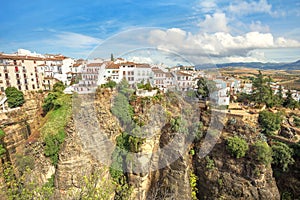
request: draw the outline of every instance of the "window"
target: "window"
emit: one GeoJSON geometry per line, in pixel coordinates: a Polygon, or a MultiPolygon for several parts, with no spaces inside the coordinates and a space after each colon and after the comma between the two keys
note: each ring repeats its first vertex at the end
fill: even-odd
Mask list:
{"type": "Polygon", "coordinates": [[[25,89],[28,90],[28,85],[27,86],[26,84],[25,89]]]}
{"type": "Polygon", "coordinates": [[[34,81],[33,77],[31,80],[32,81],[34,81]]]}
{"type": "Polygon", "coordinates": [[[17,66],[15,66],[15,72],[18,72],[19,70],[17,66]]]}
{"type": "Polygon", "coordinates": [[[34,64],[36,64],[36,61],[34,59],[34,64]]]}
{"type": "Polygon", "coordinates": [[[22,60],[22,63],[24,63],[24,60],[22,60]]]}
{"type": "Polygon", "coordinates": [[[21,86],[18,86],[18,89],[21,90],[21,86]]]}
{"type": "Polygon", "coordinates": [[[33,83],[32,85],[32,89],[35,89],[35,85],[33,83]]]}

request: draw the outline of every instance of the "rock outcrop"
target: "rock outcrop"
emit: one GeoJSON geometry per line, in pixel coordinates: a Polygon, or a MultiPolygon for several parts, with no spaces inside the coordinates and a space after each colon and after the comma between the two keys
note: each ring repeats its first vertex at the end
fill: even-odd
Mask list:
{"type": "Polygon", "coordinates": [[[213,150],[206,159],[195,158],[195,170],[198,177],[198,192],[199,190],[198,199],[216,199],[220,198],[227,199],[280,199],[280,195],[274,178],[273,177],[273,172],[271,166],[264,167],[266,166],[259,164],[249,157],[237,159],[230,156],[226,151],[224,141],[219,142],[221,143],[216,144],[213,150]],[[211,163],[209,163],[208,158],[211,163]]]}

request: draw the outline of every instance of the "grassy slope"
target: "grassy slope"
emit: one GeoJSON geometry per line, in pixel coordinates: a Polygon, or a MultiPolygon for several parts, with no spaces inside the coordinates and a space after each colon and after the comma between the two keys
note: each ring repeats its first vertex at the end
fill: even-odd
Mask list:
{"type": "Polygon", "coordinates": [[[60,102],[62,106],[58,109],[49,111],[45,117],[45,122],[41,129],[41,134],[43,137],[48,134],[55,134],[59,132],[59,131],[63,131],[65,127],[70,119],[71,115],[72,101],[71,95],[68,95],[64,94],[58,98],[59,99],[56,100],[60,102]]]}

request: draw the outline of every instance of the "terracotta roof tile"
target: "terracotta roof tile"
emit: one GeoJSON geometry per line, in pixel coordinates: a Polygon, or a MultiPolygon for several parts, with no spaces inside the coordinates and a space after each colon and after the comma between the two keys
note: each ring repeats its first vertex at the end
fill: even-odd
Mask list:
{"type": "Polygon", "coordinates": [[[119,69],[121,64],[116,64],[112,62],[113,63],[109,63],[106,67],[106,69],[119,69]]]}
{"type": "Polygon", "coordinates": [[[99,67],[104,63],[90,63],[86,65],[88,66],[86,67],[99,67]]]}

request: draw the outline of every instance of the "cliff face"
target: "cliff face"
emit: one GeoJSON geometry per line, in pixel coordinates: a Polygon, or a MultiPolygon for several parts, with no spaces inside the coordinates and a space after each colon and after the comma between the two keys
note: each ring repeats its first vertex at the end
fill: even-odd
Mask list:
{"type": "MultiPolygon", "coordinates": [[[[109,156],[110,155],[105,153],[106,149],[101,150],[101,144],[95,144],[101,140],[94,141],[90,140],[94,138],[85,138],[91,135],[95,138],[101,139],[102,134],[109,135],[109,137],[113,139],[120,133],[118,124],[116,120],[110,112],[110,101],[111,93],[107,91],[106,92],[97,96],[93,96],[92,99],[83,96],[73,101],[82,100],[86,100],[83,102],[77,102],[80,107],[76,112],[74,117],[68,124],[66,128],[67,137],[59,154],[59,160],[55,176],[56,198],[61,199],[72,199],[69,192],[73,193],[81,189],[84,181],[83,177],[92,175],[96,169],[106,168],[104,160],[100,158],[109,156]],[[88,128],[92,123],[94,127],[97,126],[101,132],[92,132],[92,130],[88,128]],[[96,117],[96,121],[93,121],[93,117],[96,117]]],[[[110,180],[108,169],[102,174],[110,180]]]]}
{"type": "MultiPolygon", "coordinates": [[[[226,123],[223,130],[214,147],[204,158],[200,158],[197,154],[193,157],[193,163],[196,174],[198,178],[198,198],[201,199],[275,199],[280,199],[280,195],[273,175],[273,171],[270,164],[267,166],[261,164],[255,159],[257,155],[254,154],[251,145],[258,136],[259,133],[256,127],[241,120],[231,119],[226,119],[226,123]],[[245,157],[241,158],[235,158],[230,154],[226,148],[226,140],[228,136],[239,135],[244,138],[251,147],[245,157]]],[[[198,152],[203,144],[198,141],[195,145],[196,152],[198,152]]],[[[204,120],[204,124],[208,124],[209,118],[207,115],[202,118],[204,120]]]]}
{"type": "Polygon", "coordinates": [[[207,157],[202,159],[196,158],[195,161],[195,170],[198,177],[198,189],[199,193],[198,195],[199,199],[216,199],[220,198],[227,199],[280,199],[280,195],[273,174],[271,166],[266,167],[254,161],[250,158],[233,159],[228,153],[226,153],[224,141],[217,144],[207,157]]]}
{"type": "MultiPolygon", "coordinates": [[[[164,101],[155,102],[164,106],[152,113],[148,108],[154,105],[153,101],[144,105],[138,100],[132,104],[137,117],[144,119],[146,127],[145,131],[153,134],[147,138],[140,147],[139,156],[143,153],[149,153],[149,167],[141,172],[130,171],[129,164],[125,174],[128,182],[132,187],[131,199],[191,199],[190,174],[193,170],[197,177],[198,199],[280,199],[280,197],[271,166],[264,166],[255,161],[250,154],[243,158],[235,159],[226,151],[225,142],[227,137],[237,133],[244,135],[250,144],[258,134],[255,128],[239,121],[226,125],[222,135],[213,149],[205,158],[200,158],[198,152],[202,144],[202,140],[189,145],[186,137],[175,134],[169,123],[162,124],[158,119],[162,113],[168,113],[166,119],[179,115],[183,111],[188,109],[178,102],[170,105],[164,101]],[[177,145],[168,151],[157,153],[171,142],[177,145]],[[192,147],[196,151],[195,155],[190,155],[188,150],[192,147]],[[155,120],[149,121],[150,116],[155,120]]],[[[2,161],[11,161],[15,164],[16,154],[24,154],[32,157],[34,161],[33,175],[42,184],[54,175],[55,199],[77,199],[71,194],[82,191],[85,183],[83,177],[91,175],[98,169],[104,169],[103,176],[109,185],[111,181],[109,170],[110,163],[106,163],[107,159],[111,157],[112,152],[115,148],[116,138],[123,131],[117,118],[111,114],[112,97],[115,93],[108,90],[102,90],[91,103],[88,99],[82,98],[83,103],[79,106],[80,115],[74,116],[65,129],[67,136],[60,150],[57,167],[53,166],[49,158],[44,156],[44,145],[38,134],[39,122],[42,94],[36,94],[38,98],[32,94],[24,107],[10,113],[0,114],[1,123],[6,134],[4,139],[4,143],[7,150],[6,156],[2,161]],[[108,138],[113,144],[107,148],[101,144],[108,138]],[[97,127],[102,132],[94,132],[93,127],[97,127]],[[97,121],[89,121],[90,117],[95,117],[97,121]]],[[[204,125],[208,126],[210,117],[208,112],[201,112],[201,119],[204,125]]],[[[114,197],[114,190],[110,190],[110,198],[114,197]]],[[[145,163],[134,163],[141,166],[145,163]]]]}
{"type": "Polygon", "coordinates": [[[20,108],[15,109],[10,112],[4,112],[0,113],[0,124],[2,129],[5,133],[5,137],[3,139],[4,146],[5,146],[7,151],[6,155],[6,159],[7,159],[13,163],[15,162],[15,158],[16,154],[24,154],[24,152],[28,137],[31,135],[32,131],[39,127],[39,118],[40,114],[39,113],[43,99],[43,94],[35,93],[26,93],[25,96],[25,104],[20,108]]]}

